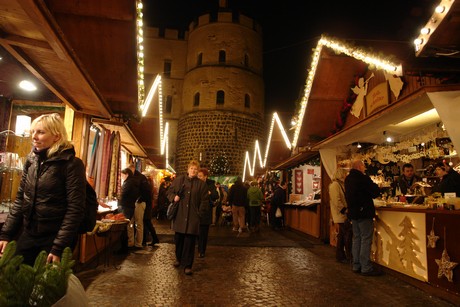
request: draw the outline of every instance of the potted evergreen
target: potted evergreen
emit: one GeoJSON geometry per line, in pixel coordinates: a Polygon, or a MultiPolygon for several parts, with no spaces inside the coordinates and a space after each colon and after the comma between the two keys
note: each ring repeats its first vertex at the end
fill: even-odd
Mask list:
{"type": "Polygon", "coordinates": [[[7,244],[3,255],[0,259],[0,306],[73,306],[88,306],[88,300],[79,280],[72,273],[71,267],[76,263],[72,258],[72,254],[71,249],[67,247],[62,254],[61,261],[57,263],[46,263],[47,253],[43,250],[37,257],[33,267],[23,263],[23,257],[19,255],[15,255],[16,247],[16,242],[12,241],[7,244]]]}

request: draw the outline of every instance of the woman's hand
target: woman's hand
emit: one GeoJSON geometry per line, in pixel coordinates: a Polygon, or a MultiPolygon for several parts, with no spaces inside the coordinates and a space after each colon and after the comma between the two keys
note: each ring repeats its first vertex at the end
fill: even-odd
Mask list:
{"type": "Polygon", "coordinates": [[[180,200],[180,198],[177,194],[174,198],[174,202],[179,202],[180,200]]]}
{"type": "Polygon", "coordinates": [[[61,262],[60,261],[60,257],[55,255],[51,253],[50,253],[47,258],[47,263],[61,262]]]}
{"type": "Polygon", "coordinates": [[[0,256],[3,255],[5,249],[7,244],[8,244],[8,241],[0,241],[0,256]]]}

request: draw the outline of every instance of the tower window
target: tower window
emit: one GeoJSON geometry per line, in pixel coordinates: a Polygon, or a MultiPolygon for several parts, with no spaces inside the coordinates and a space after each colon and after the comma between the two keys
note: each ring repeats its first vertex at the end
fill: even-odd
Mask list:
{"type": "Polygon", "coordinates": [[[172,110],[172,96],[170,95],[168,95],[166,100],[165,109],[165,113],[166,113],[170,114],[172,110]]]}
{"type": "Polygon", "coordinates": [[[200,102],[200,93],[196,93],[194,96],[193,106],[195,107],[199,106],[200,102]]]}
{"type": "Polygon", "coordinates": [[[164,63],[164,68],[163,75],[164,77],[168,77],[168,79],[171,75],[171,70],[172,62],[169,60],[165,60],[164,63]]]}
{"type": "Polygon", "coordinates": [[[245,54],[244,59],[244,65],[245,67],[249,67],[249,58],[248,54],[245,54]]]}
{"type": "Polygon", "coordinates": [[[202,58],[203,54],[201,53],[199,53],[197,57],[197,66],[202,65],[202,58]]]}
{"type": "Polygon", "coordinates": [[[225,100],[225,95],[224,91],[220,90],[217,92],[216,99],[216,104],[221,105],[223,105],[225,100]]]}
{"type": "Polygon", "coordinates": [[[246,108],[250,108],[250,96],[247,94],[245,94],[244,104],[246,108]]]}
{"type": "Polygon", "coordinates": [[[220,50],[219,53],[219,63],[225,63],[226,61],[226,52],[224,50],[220,50]]]}

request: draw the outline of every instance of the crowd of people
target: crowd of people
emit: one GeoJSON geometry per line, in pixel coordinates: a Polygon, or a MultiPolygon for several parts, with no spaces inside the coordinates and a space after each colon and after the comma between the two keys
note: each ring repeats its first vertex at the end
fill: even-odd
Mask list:
{"type": "MultiPolygon", "coordinates": [[[[259,180],[244,183],[239,176],[229,189],[220,183],[209,178],[209,170],[200,167],[199,161],[191,160],[187,172],[160,184],[156,206],[153,202],[152,178],[142,173],[132,164],[121,171],[122,185],[118,208],[129,221],[126,232],[122,238],[122,248],[118,251],[123,253],[133,249],[141,249],[147,245],[160,243],[151,218],[164,219],[169,203],[178,203],[178,211],[172,219],[171,227],[174,231],[176,267],[183,266],[185,274],[191,275],[196,245],[198,246],[198,257],[205,257],[210,226],[231,224],[234,232],[259,232],[263,212],[268,214],[269,225],[276,230],[283,228],[282,210],[287,196],[287,181],[268,181],[259,180]]],[[[48,262],[59,261],[65,247],[75,247],[83,217],[87,181],[83,162],[75,156],[73,145],[69,142],[63,121],[58,114],[46,114],[35,119],[31,124],[32,149],[27,157],[16,199],[0,233],[0,254],[4,252],[8,242],[17,238],[16,254],[22,255],[26,264],[33,265],[38,253],[45,249],[48,262]]],[[[354,160],[349,171],[340,167],[335,173],[329,188],[331,215],[337,236],[336,261],[351,264],[352,270],[365,276],[376,276],[382,273],[372,265],[370,257],[374,228],[375,209],[373,199],[380,197],[380,187],[365,173],[366,167],[362,160],[354,160]]],[[[433,188],[433,192],[460,194],[460,175],[444,161],[436,164],[435,170],[440,182],[433,188]]],[[[411,193],[416,182],[422,180],[415,174],[413,165],[407,163],[402,166],[402,173],[395,183],[395,194],[411,193]]]]}

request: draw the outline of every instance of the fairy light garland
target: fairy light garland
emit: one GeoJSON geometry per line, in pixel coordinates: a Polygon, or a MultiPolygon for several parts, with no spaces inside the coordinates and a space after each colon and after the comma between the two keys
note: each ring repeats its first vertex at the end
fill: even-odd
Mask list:
{"type": "Polygon", "coordinates": [[[141,113],[144,106],[145,91],[144,76],[144,50],[143,39],[144,41],[143,34],[143,4],[141,0],[136,0],[136,21],[137,43],[137,69],[138,91],[138,108],[141,113]]]}
{"type": "MultiPolygon", "coordinates": [[[[294,117],[296,118],[295,123],[295,130],[291,144],[286,147],[291,149],[296,147],[303,121],[315,76],[320,58],[321,53],[323,46],[333,50],[337,53],[342,53],[354,58],[362,61],[377,69],[381,69],[395,75],[400,76],[402,75],[402,68],[401,64],[396,64],[387,59],[382,58],[367,52],[364,49],[349,45],[338,40],[329,38],[325,36],[321,36],[316,47],[313,51],[311,65],[306,80],[304,95],[303,95],[298,113],[294,117]]],[[[267,145],[264,160],[260,158],[261,162],[261,168],[265,167],[266,160],[268,156],[269,150],[275,120],[279,121],[278,125],[283,133],[283,137],[289,140],[279,119],[275,119],[276,112],[273,117],[268,136],[267,145]]],[[[257,140],[254,149],[253,163],[251,165],[249,152],[246,151],[243,174],[243,179],[245,179],[247,167],[249,167],[250,174],[253,175],[255,166],[256,156],[257,152],[260,157],[260,149],[257,140]]]]}

